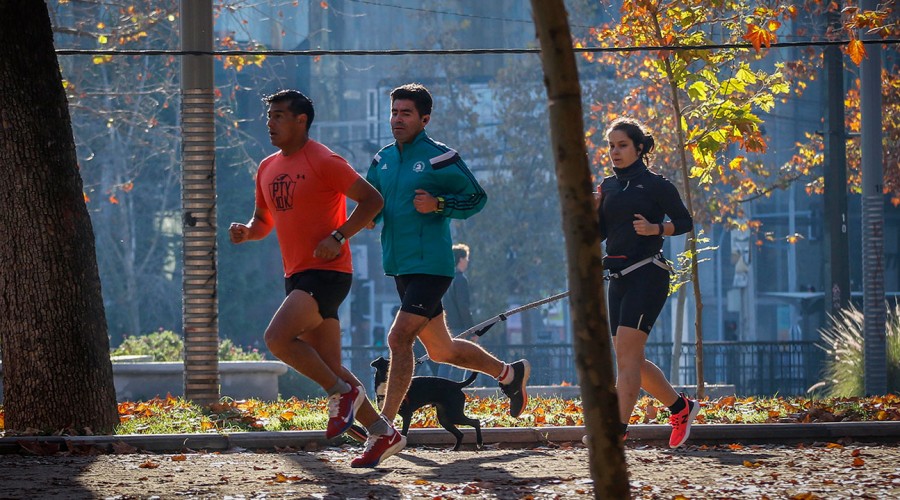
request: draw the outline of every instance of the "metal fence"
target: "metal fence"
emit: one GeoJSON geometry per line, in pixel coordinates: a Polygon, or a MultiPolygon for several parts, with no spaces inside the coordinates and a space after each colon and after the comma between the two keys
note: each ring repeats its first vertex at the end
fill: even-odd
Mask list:
{"type": "MultiPolygon", "coordinates": [[[[705,384],[734,384],[737,395],[802,395],[811,386],[820,380],[826,353],[814,342],[802,341],[784,342],[708,342],[703,345],[705,384]]],[[[491,346],[487,349],[502,360],[526,358],[533,364],[529,385],[558,385],[565,382],[574,385],[578,383],[574,359],[573,346],[569,344],[536,344],[522,345],[491,346]]],[[[380,356],[389,357],[388,348],[383,346],[344,346],[343,351],[344,361],[371,391],[372,377],[371,361],[380,356]]],[[[684,344],[681,349],[680,384],[696,385],[695,344],[684,344]]],[[[646,349],[647,358],[657,364],[668,377],[672,358],[672,343],[649,343],[646,349]]]]}

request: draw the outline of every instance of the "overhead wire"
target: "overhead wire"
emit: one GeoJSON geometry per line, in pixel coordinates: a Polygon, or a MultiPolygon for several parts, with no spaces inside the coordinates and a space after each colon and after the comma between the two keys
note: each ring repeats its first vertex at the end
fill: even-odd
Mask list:
{"type": "MultiPolygon", "coordinates": [[[[270,56],[378,56],[413,55],[492,55],[515,54],[540,54],[540,49],[534,48],[452,49],[387,49],[381,50],[335,49],[331,50],[321,49],[297,50],[234,50],[236,49],[206,51],[166,49],[82,49],[60,48],[56,50],[57,55],[68,56],[73,55],[126,56],[144,55],[247,56],[259,55],[270,56]]],[[[577,53],[631,52],[654,51],[720,50],[727,49],[753,49],[754,45],[750,43],[723,43],[719,44],[644,46],[612,47],[573,47],[573,51],[577,53]]],[[[849,44],[850,39],[836,40],[774,42],[765,48],[816,47],[837,46],[849,44]]],[[[900,39],[892,38],[879,40],[860,40],[865,45],[898,45],[900,39]]]]}

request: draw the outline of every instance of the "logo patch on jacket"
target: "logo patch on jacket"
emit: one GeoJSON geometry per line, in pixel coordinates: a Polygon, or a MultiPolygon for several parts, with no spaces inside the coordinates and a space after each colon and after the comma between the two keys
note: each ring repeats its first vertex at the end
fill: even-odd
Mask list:
{"type": "Polygon", "coordinates": [[[424,171],[425,166],[424,162],[419,161],[418,163],[417,161],[413,167],[413,171],[416,172],[420,172],[424,171]]]}

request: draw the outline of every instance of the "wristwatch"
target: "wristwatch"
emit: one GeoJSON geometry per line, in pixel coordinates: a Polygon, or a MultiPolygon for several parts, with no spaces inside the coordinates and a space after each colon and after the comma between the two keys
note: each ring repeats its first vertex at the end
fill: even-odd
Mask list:
{"type": "Polygon", "coordinates": [[[443,197],[437,196],[439,197],[436,197],[437,202],[437,206],[435,212],[439,213],[443,212],[445,205],[445,200],[443,197]]]}
{"type": "Polygon", "coordinates": [[[343,245],[346,240],[346,237],[338,230],[334,230],[331,234],[331,235],[339,244],[343,245]]]}

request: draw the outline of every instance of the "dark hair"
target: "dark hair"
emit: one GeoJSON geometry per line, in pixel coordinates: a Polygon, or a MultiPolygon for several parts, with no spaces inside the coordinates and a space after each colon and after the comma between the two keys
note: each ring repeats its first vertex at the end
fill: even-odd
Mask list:
{"type": "Polygon", "coordinates": [[[390,96],[392,104],[396,100],[405,99],[412,100],[416,109],[421,116],[430,115],[432,111],[433,104],[433,100],[431,95],[427,88],[423,85],[418,83],[410,83],[397,87],[391,91],[390,96]]]}
{"type": "Polygon", "coordinates": [[[464,243],[453,244],[452,249],[457,266],[460,261],[464,258],[468,257],[470,248],[464,243]]]}
{"type": "Polygon", "coordinates": [[[268,105],[274,103],[287,101],[289,104],[289,110],[296,115],[307,114],[307,119],[306,126],[308,131],[313,122],[315,114],[312,101],[306,96],[298,91],[285,89],[270,95],[265,96],[262,100],[268,105]]]}
{"type": "Polygon", "coordinates": [[[655,142],[651,134],[646,131],[646,127],[636,119],[628,117],[619,117],[612,121],[606,131],[606,135],[615,130],[622,130],[631,139],[638,153],[638,157],[642,159],[652,152],[655,142]]]}

